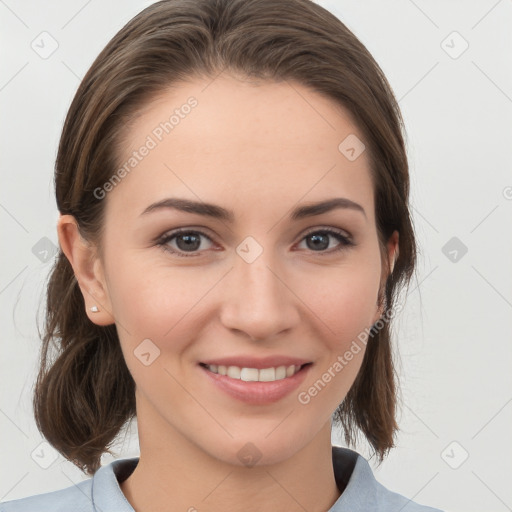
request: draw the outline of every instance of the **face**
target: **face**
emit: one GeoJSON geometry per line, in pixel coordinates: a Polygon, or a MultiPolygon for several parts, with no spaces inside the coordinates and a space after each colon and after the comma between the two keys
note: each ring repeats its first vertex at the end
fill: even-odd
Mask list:
{"type": "MultiPolygon", "coordinates": [[[[379,249],[374,212],[374,198],[367,151],[351,161],[337,147],[349,134],[364,139],[346,110],[299,84],[247,83],[223,75],[213,81],[199,79],[174,87],[144,108],[129,127],[120,158],[123,164],[138,151],[137,162],[116,186],[107,186],[103,255],[95,267],[101,286],[93,291],[103,313],[89,314],[92,322],[116,323],[124,358],[136,384],[138,423],[148,426],[144,435],[182,439],[217,459],[240,465],[244,448],[257,450],[263,464],[286,459],[310,442],[327,424],[353,383],[364,357],[364,346],[339,370],[335,363],[350,349],[352,342],[381,316],[376,302],[384,270],[379,249]],[[184,209],[161,204],[168,199],[199,203],[184,209]],[[312,210],[305,207],[341,198],[336,207],[312,210]],[[172,127],[164,124],[178,108],[172,127]],[[316,392],[308,392],[317,383],[316,392]]],[[[396,238],[388,246],[391,256],[396,238]]]]}

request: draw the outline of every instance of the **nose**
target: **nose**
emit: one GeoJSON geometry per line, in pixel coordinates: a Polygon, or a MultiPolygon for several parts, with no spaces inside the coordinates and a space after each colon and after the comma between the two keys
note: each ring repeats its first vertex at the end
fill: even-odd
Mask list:
{"type": "Polygon", "coordinates": [[[293,293],[293,285],[287,281],[287,273],[267,255],[267,250],[263,252],[255,261],[248,263],[238,256],[235,258],[234,267],[228,274],[223,286],[220,319],[224,327],[238,333],[242,332],[253,340],[266,340],[294,327],[299,323],[300,317],[298,309],[300,301],[293,293]]]}

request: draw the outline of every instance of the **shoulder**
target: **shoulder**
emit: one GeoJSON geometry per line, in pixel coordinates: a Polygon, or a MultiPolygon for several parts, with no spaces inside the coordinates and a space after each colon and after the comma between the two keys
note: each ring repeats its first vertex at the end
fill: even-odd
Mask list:
{"type": "Polygon", "coordinates": [[[95,473],[93,477],[68,487],[64,489],[0,503],[0,512],[90,512],[114,510],[118,512],[134,512],[121,490],[119,483],[128,477],[134,470],[138,462],[138,458],[116,460],[107,465],[103,466],[95,473]]]}
{"type": "Polygon", "coordinates": [[[340,497],[328,512],[365,511],[394,512],[398,510],[402,512],[443,512],[438,509],[419,504],[404,496],[390,490],[377,481],[367,460],[355,451],[345,448],[333,446],[333,465],[337,482],[339,476],[342,481],[348,482],[340,497]],[[348,467],[353,468],[350,475],[339,475],[340,471],[348,467]]]}
{"type": "Polygon", "coordinates": [[[39,512],[68,512],[72,510],[75,512],[94,512],[92,501],[92,478],[89,479],[64,489],[0,503],[0,512],[33,512],[37,510],[39,512]]]}

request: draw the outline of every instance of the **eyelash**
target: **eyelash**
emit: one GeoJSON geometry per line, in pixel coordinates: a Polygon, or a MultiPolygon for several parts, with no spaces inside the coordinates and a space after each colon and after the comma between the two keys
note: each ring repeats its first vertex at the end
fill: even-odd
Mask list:
{"type": "MultiPolygon", "coordinates": [[[[180,234],[194,234],[203,236],[213,243],[213,239],[205,233],[199,230],[194,230],[186,228],[182,228],[166,234],[157,240],[157,245],[164,251],[175,255],[179,257],[196,257],[201,254],[199,251],[188,254],[169,248],[168,243],[180,234]]],[[[349,247],[355,246],[354,242],[340,231],[330,228],[316,228],[306,233],[300,241],[301,242],[309,236],[320,233],[334,236],[341,243],[339,247],[326,251],[310,251],[322,255],[329,255],[337,252],[349,247]]]]}

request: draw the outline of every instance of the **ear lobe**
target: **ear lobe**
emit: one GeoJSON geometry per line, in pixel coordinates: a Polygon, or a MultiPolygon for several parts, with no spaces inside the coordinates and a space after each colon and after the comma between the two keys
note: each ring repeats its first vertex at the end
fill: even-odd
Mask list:
{"type": "Polygon", "coordinates": [[[390,263],[389,275],[393,272],[394,267],[399,255],[399,233],[395,230],[391,236],[388,242],[387,246],[388,252],[388,256],[390,263]]]}
{"type": "MultiPolygon", "coordinates": [[[[387,269],[383,261],[382,270],[382,280],[380,284],[382,290],[385,290],[385,287],[387,280],[392,273],[394,269],[395,264],[399,254],[399,233],[396,229],[389,239],[387,243],[387,249],[389,265],[387,269]]],[[[377,305],[376,316],[374,317],[372,325],[379,320],[384,313],[385,308],[385,304],[383,304],[379,307],[378,303],[377,305]]]]}
{"type": "Polygon", "coordinates": [[[384,313],[383,309],[385,308],[381,307],[377,307],[376,313],[373,319],[372,320],[372,326],[381,318],[384,313]]]}
{"type": "Polygon", "coordinates": [[[97,253],[97,247],[83,239],[79,232],[76,220],[72,215],[60,215],[57,226],[59,242],[63,252],[71,264],[83,296],[87,315],[91,321],[97,325],[109,325],[114,323],[110,299],[101,261],[97,253]],[[96,313],[91,310],[95,305],[98,310],[96,313]]]}

